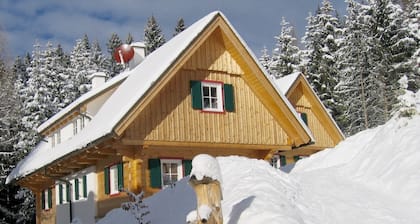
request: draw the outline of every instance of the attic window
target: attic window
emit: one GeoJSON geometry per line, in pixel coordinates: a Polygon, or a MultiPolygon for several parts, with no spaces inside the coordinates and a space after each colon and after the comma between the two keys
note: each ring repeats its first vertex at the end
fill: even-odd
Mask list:
{"type": "Polygon", "coordinates": [[[203,111],[210,112],[234,112],[234,99],[233,86],[229,84],[225,84],[221,82],[213,81],[191,81],[190,84],[191,88],[192,100],[192,105],[193,109],[199,109],[203,111]]]}

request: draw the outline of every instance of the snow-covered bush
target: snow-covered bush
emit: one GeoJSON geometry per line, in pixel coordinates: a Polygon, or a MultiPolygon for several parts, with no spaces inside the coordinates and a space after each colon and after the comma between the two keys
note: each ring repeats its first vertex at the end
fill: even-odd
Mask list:
{"type": "Polygon", "coordinates": [[[150,212],[147,205],[143,202],[144,195],[143,191],[138,194],[137,195],[130,191],[126,190],[123,190],[128,194],[129,198],[129,202],[122,203],[121,208],[126,211],[131,213],[135,218],[138,222],[140,224],[150,224],[151,222],[146,220],[145,218],[150,212]]]}

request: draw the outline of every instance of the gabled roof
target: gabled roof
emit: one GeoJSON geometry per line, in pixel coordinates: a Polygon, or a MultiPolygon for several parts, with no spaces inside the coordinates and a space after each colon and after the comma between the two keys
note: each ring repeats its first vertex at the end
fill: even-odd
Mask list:
{"type": "MultiPolygon", "coordinates": [[[[115,129],[122,121],[159,81],[174,65],[178,59],[206,29],[216,19],[220,17],[226,22],[236,37],[248,52],[268,81],[273,87],[274,84],[257,60],[248,47],[221,12],[216,11],[207,15],[173,38],[168,42],[146,57],[145,60],[132,70],[125,73],[125,81],[121,83],[116,90],[103,105],[87,126],[76,135],[52,149],[44,142],[41,143],[23,159],[9,175],[6,181],[8,183],[32,173],[64,157],[94,145],[98,143],[101,139],[115,136],[115,129]]],[[[310,139],[313,140],[310,130],[303,123],[291,105],[282,93],[276,89],[278,95],[284,102],[297,121],[310,139]]],[[[58,115],[53,119],[60,119],[58,115]]],[[[74,105],[79,104],[75,101],[74,105]]]]}
{"type": "Polygon", "coordinates": [[[305,88],[309,91],[316,100],[319,105],[323,109],[324,113],[329,119],[343,140],[345,137],[341,130],[321,100],[310,85],[308,81],[304,75],[300,72],[296,72],[289,75],[274,80],[275,85],[287,96],[294,88],[296,88],[299,83],[302,83],[305,88]]]}

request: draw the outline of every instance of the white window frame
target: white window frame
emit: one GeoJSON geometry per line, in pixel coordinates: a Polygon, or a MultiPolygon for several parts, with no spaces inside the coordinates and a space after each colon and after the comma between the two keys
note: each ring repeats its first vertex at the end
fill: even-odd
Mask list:
{"type": "Polygon", "coordinates": [[[52,148],[53,148],[61,143],[61,135],[60,130],[59,130],[55,132],[51,135],[50,139],[51,137],[51,144],[52,148]]]}
{"type": "Polygon", "coordinates": [[[109,177],[110,195],[117,194],[121,191],[119,191],[118,180],[118,164],[114,165],[109,167],[109,177]]]}
{"type": "MultiPolygon", "coordinates": [[[[164,176],[167,175],[164,171],[164,164],[176,164],[177,166],[176,172],[177,177],[177,181],[181,180],[183,177],[183,164],[181,159],[162,159],[160,160],[161,164],[161,178],[162,188],[165,188],[171,185],[174,182],[166,182],[165,184],[165,180],[164,176]]],[[[169,174],[170,176],[174,174],[174,173],[170,172],[173,170],[171,168],[169,172],[169,174]]]]}
{"type": "Polygon", "coordinates": [[[201,83],[202,93],[202,110],[204,111],[217,112],[222,112],[224,111],[223,104],[224,106],[223,97],[223,83],[215,82],[208,82],[204,81],[201,83]],[[215,97],[212,93],[211,89],[215,89],[215,97]],[[215,100],[216,104],[217,105],[212,105],[211,101],[215,100]],[[208,94],[206,97],[205,93],[205,89],[208,89],[208,94]],[[205,103],[208,99],[209,103],[205,103]]]}
{"type": "Polygon", "coordinates": [[[73,135],[76,135],[77,134],[79,130],[78,129],[77,119],[76,118],[73,122],[73,135]]]}

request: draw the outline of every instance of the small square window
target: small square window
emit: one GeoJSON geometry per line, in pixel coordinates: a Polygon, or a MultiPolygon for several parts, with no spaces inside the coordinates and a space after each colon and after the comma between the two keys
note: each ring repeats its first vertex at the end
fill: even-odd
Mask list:
{"type": "Polygon", "coordinates": [[[171,159],[163,159],[161,160],[162,184],[163,188],[170,186],[174,183],[181,179],[183,174],[182,169],[182,162],[181,160],[171,159]]]}
{"type": "Polygon", "coordinates": [[[222,88],[223,84],[221,83],[209,82],[202,82],[202,103],[203,107],[202,110],[205,111],[223,112],[223,99],[222,88]]]}

